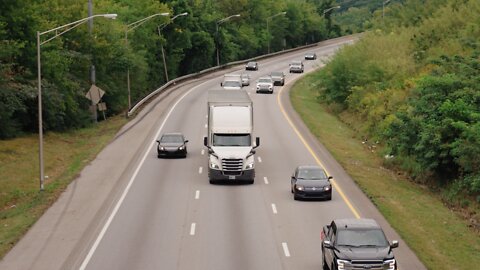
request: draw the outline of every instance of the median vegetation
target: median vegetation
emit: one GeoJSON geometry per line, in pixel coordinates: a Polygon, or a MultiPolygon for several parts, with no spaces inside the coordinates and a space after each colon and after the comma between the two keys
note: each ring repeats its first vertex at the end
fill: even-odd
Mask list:
{"type": "Polygon", "coordinates": [[[371,27],[356,44],[342,48],[328,63],[325,68],[309,76],[297,85],[292,94],[293,103],[311,129],[339,160],[396,229],[430,269],[474,269],[480,262],[480,132],[480,26],[478,18],[480,11],[480,2],[474,0],[458,1],[449,0],[407,1],[390,3],[384,18],[370,21],[371,27]],[[350,140],[349,149],[342,148],[345,140],[350,140]],[[328,132],[321,132],[329,127],[328,132]]]}

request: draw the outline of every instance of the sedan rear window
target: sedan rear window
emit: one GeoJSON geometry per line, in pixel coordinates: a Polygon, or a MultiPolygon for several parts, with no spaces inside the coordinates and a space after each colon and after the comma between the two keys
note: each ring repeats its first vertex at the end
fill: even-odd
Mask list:
{"type": "Polygon", "coordinates": [[[300,169],[298,172],[297,178],[302,179],[308,179],[312,180],[319,179],[323,179],[321,180],[327,179],[327,176],[324,170],[319,168],[311,168],[307,169],[300,169]]]}
{"type": "Polygon", "coordinates": [[[182,136],[176,135],[163,135],[160,141],[163,143],[183,143],[183,139],[182,136]]]}

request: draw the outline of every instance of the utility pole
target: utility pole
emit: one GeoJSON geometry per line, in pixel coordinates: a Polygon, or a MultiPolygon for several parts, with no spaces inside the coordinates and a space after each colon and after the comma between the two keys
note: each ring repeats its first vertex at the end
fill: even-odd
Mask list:
{"type": "MultiPolygon", "coordinates": [[[[90,80],[92,85],[96,85],[96,79],[95,66],[93,62],[93,51],[92,49],[91,54],[92,60],[90,70],[90,80]]],[[[96,104],[95,104],[92,99],[92,117],[95,123],[97,122],[97,111],[96,104]]],[[[93,5],[92,1],[94,0],[89,0],[88,3],[88,17],[92,17],[93,15],[93,5]]],[[[91,18],[88,23],[89,29],[89,33],[91,39],[93,36],[93,18],[91,18]]]]}

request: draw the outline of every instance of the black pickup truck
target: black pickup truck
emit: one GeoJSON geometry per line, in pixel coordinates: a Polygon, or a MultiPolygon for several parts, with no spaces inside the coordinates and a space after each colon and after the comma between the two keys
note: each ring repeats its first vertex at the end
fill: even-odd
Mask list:
{"type": "Polygon", "coordinates": [[[388,242],[382,229],[373,219],[338,219],[332,221],[330,225],[324,226],[321,236],[322,246],[322,265],[324,270],[354,270],[358,269],[379,270],[397,270],[397,263],[391,250],[399,246],[397,241],[388,242]]]}

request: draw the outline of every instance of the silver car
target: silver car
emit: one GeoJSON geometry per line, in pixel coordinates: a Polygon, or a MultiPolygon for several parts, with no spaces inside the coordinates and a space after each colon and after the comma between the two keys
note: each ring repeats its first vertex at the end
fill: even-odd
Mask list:
{"type": "Polygon", "coordinates": [[[274,85],[278,85],[283,86],[285,83],[285,74],[283,72],[279,71],[274,71],[273,73],[272,71],[270,75],[274,83],[274,85]]]}
{"type": "Polygon", "coordinates": [[[257,82],[256,89],[256,93],[260,93],[263,92],[273,94],[274,88],[273,81],[271,77],[269,76],[265,76],[267,77],[260,77],[257,82]]]}
{"type": "Polygon", "coordinates": [[[241,75],[242,85],[245,86],[249,86],[250,84],[250,75],[245,73],[242,73],[241,75]]]}
{"type": "Polygon", "coordinates": [[[304,65],[302,61],[292,61],[290,65],[289,66],[289,72],[292,73],[303,73],[304,71],[304,65]]]}

